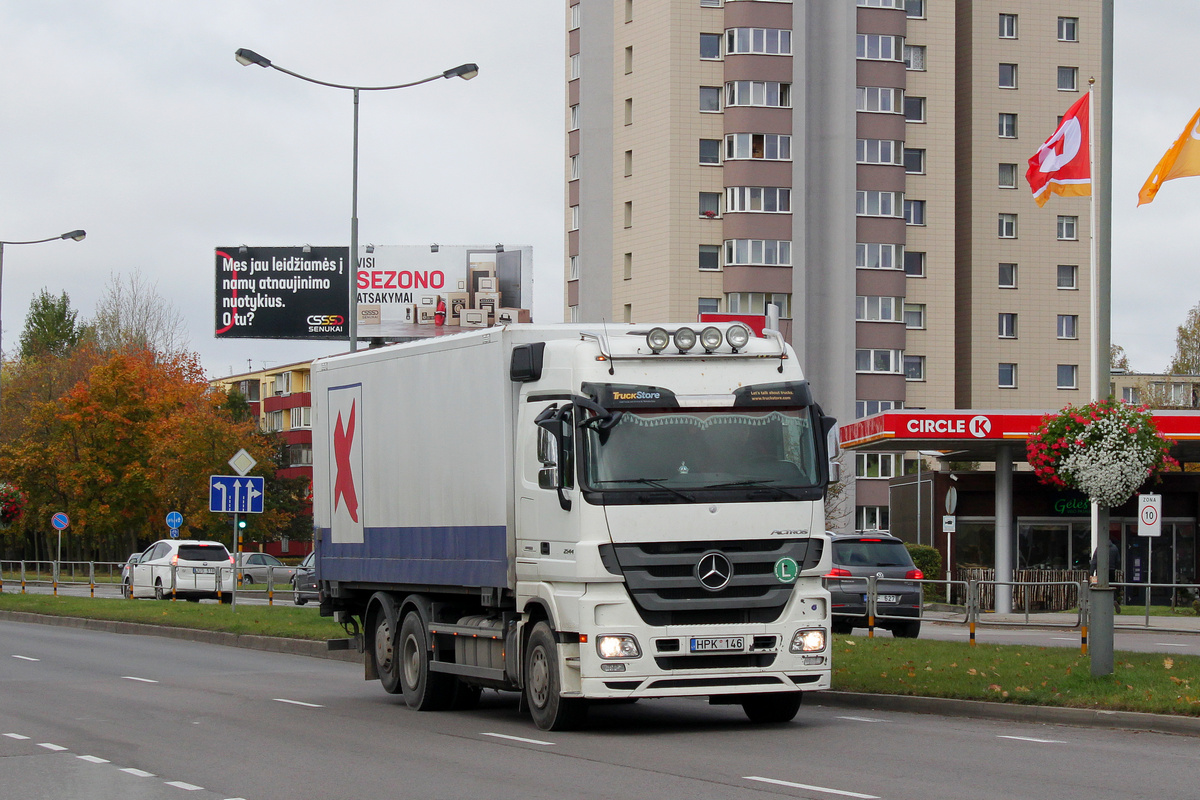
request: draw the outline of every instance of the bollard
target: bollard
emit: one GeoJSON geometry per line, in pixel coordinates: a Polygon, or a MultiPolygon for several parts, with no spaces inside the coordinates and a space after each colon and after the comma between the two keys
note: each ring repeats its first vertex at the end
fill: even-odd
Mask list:
{"type": "Polygon", "coordinates": [[[875,600],[876,596],[875,583],[875,576],[868,577],[867,596],[866,600],[868,621],[868,638],[874,638],[875,616],[875,600]]]}
{"type": "Polygon", "coordinates": [[[268,566],[267,571],[267,589],[268,605],[273,607],[273,566],[268,566]]]}
{"type": "Polygon", "coordinates": [[[176,602],[177,574],[177,564],[171,564],[171,598],[172,602],[176,602]]]}
{"type": "Polygon", "coordinates": [[[95,596],[95,587],[94,562],[89,562],[89,575],[90,595],[93,599],[95,596]]]}
{"type": "Polygon", "coordinates": [[[22,595],[26,594],[26,577],[25,562],[23,561],[19,563],[21,563],[21,593],[22,595]]]}
{"type": "Polygon", "coordinates": [[[1079,591],[1081,620],[1081,655],[1087,655],[1088,651],[1088,625],[1090,621],[1090,609],[1088,605],[1089,593],[1087,589],[1088,587],[1086,582],[1081,582],[1079,591]]]}
{"type": "Polygon", "coordinates": [[[979,609],[978,588],[978,583],[976,579],[971,578],[968,584],[967,609],[969,624],[969,643],[970,647],[976,647],[976,622],[979,609]]]}

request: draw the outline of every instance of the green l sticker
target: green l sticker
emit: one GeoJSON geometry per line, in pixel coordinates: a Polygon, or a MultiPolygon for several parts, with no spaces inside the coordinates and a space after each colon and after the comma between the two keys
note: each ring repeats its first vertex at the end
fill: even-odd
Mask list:
{"type": "Polygon", "coordinates": [[[798,578],[798,564],[794,559],[785,557],[778,560],[774,566],[774,573],[776,578],[783,583],[792,583],[798,578]]]}

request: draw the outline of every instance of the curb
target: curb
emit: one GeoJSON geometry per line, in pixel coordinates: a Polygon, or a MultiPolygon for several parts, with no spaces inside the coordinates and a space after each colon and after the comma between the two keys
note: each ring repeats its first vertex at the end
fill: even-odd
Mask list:
{"type": "Polygon", "coordinates": [[[121,634],[146,635],[271,652],[305,656],[357,663],[361,663],[361,655],[355,651],[328,651],[325,642],[309,640],[180,628],[139,623],[58,616],[15,611],[0,610],[0,620],[50,625],[121,634]]]}
{"type": "Polygon", "coordinates": [[[836,707],[881,710],[969,718],[1160,733],[1200,737],[1200,717],[1165,715],[1137,712],[1039,706],[957,699],[832,691],[815,692],[814,700],[819,704],[836,707]]]}

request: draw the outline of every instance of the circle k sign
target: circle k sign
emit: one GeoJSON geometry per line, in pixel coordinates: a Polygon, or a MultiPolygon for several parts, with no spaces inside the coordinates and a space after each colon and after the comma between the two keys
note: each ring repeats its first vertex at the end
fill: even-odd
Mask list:
{"type": "Polygon", "coordinates": [[[987,417],[982,415],[976,415],[968,419],[964,417],[953,418],[923,417],[909,419],[906,424],[906,431],[911,434],[935,434],[949,436],[964,436],[968,435],[975,438],[987,438],[991,432],[992,426],[991,420],[987,417]]]}

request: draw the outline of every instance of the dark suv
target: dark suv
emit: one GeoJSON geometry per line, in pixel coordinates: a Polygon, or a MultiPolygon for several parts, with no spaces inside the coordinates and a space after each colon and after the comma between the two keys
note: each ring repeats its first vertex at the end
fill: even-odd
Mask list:
{"type": "Polygon", "coordinates": [[[876,626],[890,630],[896,637],[915,638],[919,635],[922,600],[922,585],[911,581],[923,579],[923,573],[916,568],[902,540],[882,531],[847,535],[832,535],[832,568],[824,581],[831,594],[832,630],[836,633],[850,633],[854,627],[867,627],[866,604],[868,583],[866,578],[873,576],[877,579],[876,626]],[[892,617],[901,617],[913,619],[896,619],[892,617]]]}

